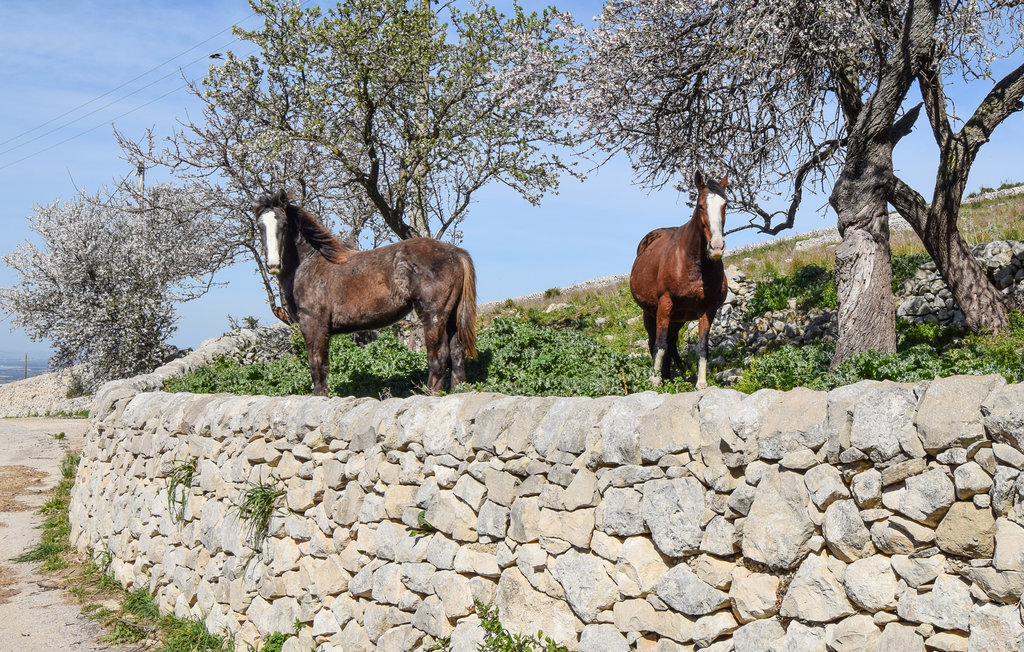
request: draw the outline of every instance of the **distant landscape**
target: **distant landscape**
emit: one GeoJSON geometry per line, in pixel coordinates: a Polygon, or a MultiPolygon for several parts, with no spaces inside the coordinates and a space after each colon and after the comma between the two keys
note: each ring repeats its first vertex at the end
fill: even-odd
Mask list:
{"type": "MultiPolygon", "coordinates": [[[[0,352],[0,384],[21,380],[26,377],[26,363],[24,354],[19,355],[9,352],[0,352]]],[[[28,355],[27,376],[31,377],[47,372],[48,359],[44,357],[28,355]]]]}

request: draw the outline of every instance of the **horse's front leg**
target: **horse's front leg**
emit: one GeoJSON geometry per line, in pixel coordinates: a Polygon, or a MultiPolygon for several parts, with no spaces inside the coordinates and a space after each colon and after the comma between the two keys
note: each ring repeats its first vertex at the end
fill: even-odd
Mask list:
{"type": "Polygon", "coordinates": [[[662,381],[670,367],[670,362],[668,369],[664,369],[665,359],[668,349],[668,343],[670,322],[672,309],[672,299],[670,294],[666,293],[659,300],[655,322],[655,331],[654,344],[652,352],[654,369],[650,381],[653,386],[660,386],[662,381]]]}
{"type": "Polygon", "coordinates": [[[327,396],[327,379],[329,364],[329,335],[325,329],[304,329],[303,335],[306,345],[309,365],[312,379],[314,396],[327,396]]]}
{"type": "Polygon", "coordinates": [[[707,388],[707,359],[710,327],[714,315],[705,313],[699,318],[698,331],[697,351],[698,359],[698,372],[697,376],[696,389],[700,390],[707,388]]]}

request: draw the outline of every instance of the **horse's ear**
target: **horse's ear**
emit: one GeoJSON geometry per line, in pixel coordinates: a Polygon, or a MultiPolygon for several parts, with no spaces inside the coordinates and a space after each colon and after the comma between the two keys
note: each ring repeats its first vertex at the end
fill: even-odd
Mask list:
{"type": "Polygon", "coordinates": [[[727,186],[728,182],[728,174],[724,175],[719,183],[719,184],[723,189],[727,186]]]}
{"type": "Polygon", "coordinates": [[[703,188],[705,185],[703,174],[698,170],[694,174],[694,182],[698,189],[703,188]]]}

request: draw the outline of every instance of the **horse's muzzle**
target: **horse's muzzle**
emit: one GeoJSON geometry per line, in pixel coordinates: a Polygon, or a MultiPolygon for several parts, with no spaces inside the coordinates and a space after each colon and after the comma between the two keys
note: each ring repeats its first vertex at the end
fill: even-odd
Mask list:
{"type": "Polygon", "coordinates": [[[268,265],[268,270],[272,275],[276,276],[280,275],[281,271],[281,270],[280,266],[276,265],[270,265],[269,267],[268,265]]]}
{"type": "Polygon", "coordinates": [[[708,247],[708,253],[709,257],[715,260],[719,260],[723,257],[725,246],[724,240],[719,238],[712,240],[708,247]]]}

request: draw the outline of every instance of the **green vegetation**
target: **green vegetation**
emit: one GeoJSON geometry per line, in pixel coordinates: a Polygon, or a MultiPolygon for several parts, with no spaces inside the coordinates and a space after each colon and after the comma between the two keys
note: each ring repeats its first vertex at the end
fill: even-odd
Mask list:
{"type": "Polygon", "coordinates": [[[496,607],[485,605],[479,601],[475,601],[476,609],[481,621],[481,625],[485,632],[485,638],[483,643],[480,647],[481,652],[532,652],[536,650],[547,652],[568,652],[568,648],[558,644],[549,637],[544,636],[542,631],[538,631],[535,635],[526,636],[518,634],[511,634],[505,631],[498,618],[498,611],[496,607]]]}
{"type": "Polygon", "coordinates": [[[73,487],[80,457],[76,455],[67,455],[62,461],[60,468],[61,476],[51,496],[39,509],[39,513],[46,516],[39,543],[27,551],[14,558],[14,562],[25,562],[42,561],[41,568],[44,572],[63,569],[67,566],[66,553],[69,548],[70,525],[68,514],[71,491],[73,487]]]}
{"type": "Polygon", "coordinates": [[[797,386],[825,390],[867,379],[912,382],[959,374],[1001,374],[1010,382],[1024,382],[1024,316],[1017,312],[1010,312],[1010,327],[999,334],[971,334],[930,324],[914,325],[899,321],[897,353],[883,354],[876,352],[854,354],[833,371],[829,371],[832,355],[832,345],[823,343],[797,347],[790,345],[755,357],[737,385],[737,389],[748,393],[764,388],[787,390],[797,386]]]}
{"type": "Polygon", "coordinates": [[[270,521],[274,514],[279,513],[280,509],[277,504],[280,498],[286,494],[286,490],[279,486],[279,479],[271,474],[269,482],[248,483],[247,488],[243,491],[238,509],[239,517],[246,530],[247,545],[256,553],[260,552],[269,532],[270,521]]]}
{"type": "Polygon", "coordinates": [[[429,535],[437,532],[437,528],[426,519],[426,511],[422,510],[417,515],[417,527],[411,528],[409,531],[409,537],[416,537],[429,535]]]}
{"type": "Polygon", "coordinates": [[[185,510],[187,502],[188,492],[197,469],[198,457],[192,456],[182,461],[174,460],[174,464],[168,473],[167,501],[172,520],[180,524],[184,522],[185,510]]]}
{"type": "Polygon", "coordinates": [[[803,310],[818,307],[833,307],[837,305],[836,287],[832,271],[818,265],[809,265],[800,268],[791,274],[783,276],[774,276],[758,283],[752,297],[747,306],[746,319],[752,319],[768,312],[786,308],[790,300],[794,300],[797,308],[803,310]]]}

